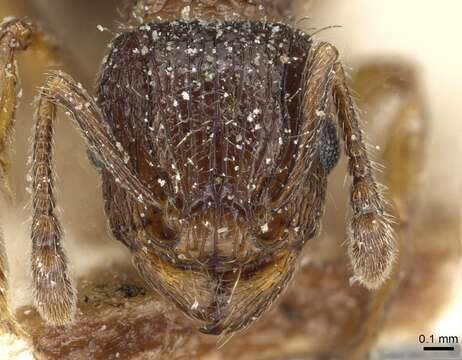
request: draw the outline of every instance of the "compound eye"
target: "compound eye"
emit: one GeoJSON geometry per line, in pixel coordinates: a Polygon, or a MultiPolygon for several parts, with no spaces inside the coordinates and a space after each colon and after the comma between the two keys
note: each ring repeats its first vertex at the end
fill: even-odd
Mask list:
{"type": "Polygon", "coordinates": [[[255,234],[255,239],[258,246],[263,248],[270,247],[276,244],[281,240],[284,235],[284,231],[287,227],[287,220],[283,215],[279,214],[274,214],[267,221],[262,224],[256,229],[255,234]]]}
{"type": "Polygon", "coordinates": [[[321,164],[325,171],[326,175],[330,173],[332,169],[336,166],[340,157],[340,145],[336,127],[334,123],[331,119],[327,119],[324,123],[324,125],[321,131],[319,143],[318,145],[319,149],[319,155],[321,164]]]}

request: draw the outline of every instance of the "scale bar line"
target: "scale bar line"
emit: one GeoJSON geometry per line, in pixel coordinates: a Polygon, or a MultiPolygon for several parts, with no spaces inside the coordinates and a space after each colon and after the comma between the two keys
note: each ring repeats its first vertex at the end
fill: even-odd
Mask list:
{"type": "Polygon", "coordinates": [[[450,346],[446,347],[424,347],[423,350],[426,351],[454,351],[454,346],[450,346]]]}

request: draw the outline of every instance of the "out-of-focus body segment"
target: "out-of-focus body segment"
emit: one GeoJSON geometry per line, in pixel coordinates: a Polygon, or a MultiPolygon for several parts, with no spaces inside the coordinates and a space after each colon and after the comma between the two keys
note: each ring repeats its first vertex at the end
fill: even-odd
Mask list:
{"type": "Polygon", "coordinates": [[[186,20],[190,20],[194,19],[208,21],[242,20],[261,21],[280,21],[285,22],[291,14],[293,0],[189,0],[185,1],[173,0],[142,0],[136,2],[131,13],[136,22],[143,23],[147,23],[153,21],[175,21],[181,19],[186,20]]]}

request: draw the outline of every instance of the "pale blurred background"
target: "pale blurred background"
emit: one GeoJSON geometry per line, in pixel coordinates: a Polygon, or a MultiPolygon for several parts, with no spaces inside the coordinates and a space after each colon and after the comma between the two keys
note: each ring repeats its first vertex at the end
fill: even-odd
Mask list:
{"type": "MultiPolygon", "coordinates": [[[[440,267],[447,267],[441,273],[443,283],[448,279],[449,292],[437,294],[443,303],[448,296],[447,307],[439,319],[429,328],[436,334],[452,334],[462,336],[462,267],[460,261],[462,200],[462,163],[460,156],[462,149],[462,124],[459,107],[462,88],[461,50],[458,44],[462,35],[459,16],[462,12],[462,2],[457,0],[429,1],[409,0],[405,1],[393,0],[345,0],[312,1],[311,11],[302,11],[310,17],[309,26],[321,27],[340,24],[341,28],[323,31],[319,36],[334,43],[340,50],[346,63],[353,66],[370,58],[384,57],[399,58],[413,62],[420,73],[422,87],[427,97],[431,119],[429,139],[427,147],[427,161],[423,179],[422,195],[416,217],[416,236],[423,238],[415,240],[415,246],[428,247],[431,252],[441,246],[448,248],[448,253],[458,253],[458,261],[449,261],[440,267]],[[447,232],[429,239],[426,235],[433,229],[441,225],[447,228],[447,232]]],[[[413,330],[397,331],[392,338],[384,336],[381,345],[385,348],[393,348],[393,342],[414,344],[419,333],[424,331],[423,327],[416,326],[413,330]]],[[[417,294],[414,308],[407,309],[410,313],[419,311],[418,304],[425,300],[417,294]]],[[[309,9],[310,4],[300,1],[301,9],[309,9]]],[[[428,280],[431,289],[433,280],[428,280]]]]}
{"type": "MultiPolygon", "coordinates": [[[[381,56],[404,59],[415,64],[419,72],[431,115],[430,135],[426,151],[428,158],[423,179],[423,189],[415,226],[416,238],[416,252],[435,252],[436,256],[450,256],[447,261],[440,259],[439,279],[447,291],[433,294],[431,306],[435,303],[444,304],[444,309],[436,322],[430,326],[435,334],[462,336],[462,268],[460,264],[462,200],[461,152],[462,148],[462,124],[459,107],[462,90],[461,40],[460,15],[462,11],[462,2],[458,0],[427,1],[417,0],[315,0],[310,2],[298,1],[297,18],[309,17],[298,24],[303,28],[337,25],[342,27],[323,31],[316,36],[337,45],[348,67],[381,56]],[[435,228],[442,229],[435,238],[431,235],[435,228]]],[[[128,259],[128,251],[110,238],[105,220],[98,176],[87,162],[82,142],[70,123],[64,119],[59,122],[56,141],[58,185],[58,199],[66,232],[66,246],[75,276],[83,276],[94,266],[101,264],[109,265],[128,259]]],[[[114,36],[109,32],[100,32],[95,27],[100,24],[116,32],[118,16],[115,5],[118,1],[64,0],[0,0],[0,15],[26,15],[39,20],[49,28],[65,51],[65,57],[72,60],[68,70],[90,90],[93,86],[93,79],[96,74],[107,43],[114,36]]],[[[36,58],[24,55],[21,59],[24,95],[18,116],[14,160],[14,181],[18,203],[13,207],[3,207],[2,214],[13,283],[12,302],[16,307],[31,301],[29,266],[30,244],[28,238],[30,222],[29,196],[25,176],[32,122],[30,106],[36,88],[43,79],[42,73],[47,70],[36,58]]],[[[326,239],[344,233],[343,221],[346,198],[342,186],[343,176],[339,187],[331,190],[323,235],[326,239]],[[337,227],[332,232],[328,226],[337,227]]],[[[406,341],[415,342],[420,332],[418,328],[406,331],[406,341]]],[[[414,302],[429,301],[428,294],[421,299],[417,296],[414,302]]],[[[381,345],[385,348],[391,344],[388,336],[381,345]]],[[[422,314],[422,325],[427,314],[422,314]]],[[[402,333],[397,332],[402,341],[402,333]]]]}
{"type": "MultiPolygon", "coordinates": [[[[306,12],[310,17],[309,24],[318,27],[341,24],[341,28],[324,31],[320,35],[323,39],[333,42],[343,54],[345,63],[353,65],[365,61],[369,58],[384,57],[401,58],[414,63],[420,73],[421,83],[427,98],[431,119],[429,139],[427,147],[427,162],[423,180],[422,196],[417,217],[424,220],[416,220],[421,233],[427,233],[437,226],[440,219],[445,217],[450,220],[444,224],[449,230],[442,240],[435,237],[435,242],[440,241],[460,256],[461,236],[462,163],[460,155],[462,150],[462,121],[459,108],[462,90],[462,49],[458,46],[462,33],[460,18],[462,11],[462,2],[457,0],[429,1],[409,0],[405,1],[393,0],[352,0],[346,1],[332,0],[312,1],[311,8],[314,13],[306,12]]],[[[449,293],[448,310],[434,326],[435,332],[462,335],[462,268],[460,260],[447,268],[447,277],[451,278],[453,288],[449,293]]],[[[417,241],[417,245],[432,247],[436,244],[422,243],[417,241]]],[[[310,5],[300,1],[301,9],[307,9],[310,5]]],[[[407,334],[411,341],[414,334],[407,334]]],[[[416,298],[416,304],[422,299],[416,298]]]]}

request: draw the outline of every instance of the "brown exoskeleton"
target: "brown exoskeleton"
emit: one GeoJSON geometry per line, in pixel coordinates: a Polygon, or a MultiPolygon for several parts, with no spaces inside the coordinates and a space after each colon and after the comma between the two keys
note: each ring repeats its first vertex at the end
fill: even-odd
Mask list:
{"type": "MultiPolygon", "coordinates": [[[[75,306],[75,292],[70,284],[60,238],[61,232],[54,210],[52,162],[52,125],[57,105],[62,106],[77,124],[88,143],[92,160],[101,170],[106,209],[114,236],[132,250],[136,267],[151,286],[175,302],[185,312],[203,322],[202,331],[215,334],[241,329],[259,316],[285,288],[295,269],[299,253],[305,242],[316,234],[323,209],[327,176],[338,158],[337,127],[341,131],[352,177],[352,215],[349,251],[355,278],[370,288],[378,288],[389,275],[395,251],[390,222],[366,152],[355,106],[351,98],[337,52],[332,45],[316,42],[309,36],[282,23],[259,21],[262,12],[273,18],[280,11],[269,4],[247,5],[243,10],[233,2],[241,16],[229,21],[230,7],[223,12],[223,2],[186,7],[179,3],[140,1],[135,8],[136,17],[142,19],[143,24],[118,36],[113,42],[100,76],[96,102],[67,75],[57,72],[52,74],[43,88],[37,106],[33,175],[34,183],[33,270],[37,306],[45,320],[56,325],[71,321],[75,306]],[[177,11],[190,17],[209,21],[171,20],[180,17],[177,11]],[[165,22],[153,21],[158,16],[171,21],[165,22]]],[[[6,70],[14,67],[14,50],[28,47],[32,29],[26,21],[12,20],[2,25],[2,43],[8,56],[1,58],[6,70]]],[[[2,123],[9,127],[13,113],[15,76],[2,78],[2,98],[11,103],[2,123]]]]}

